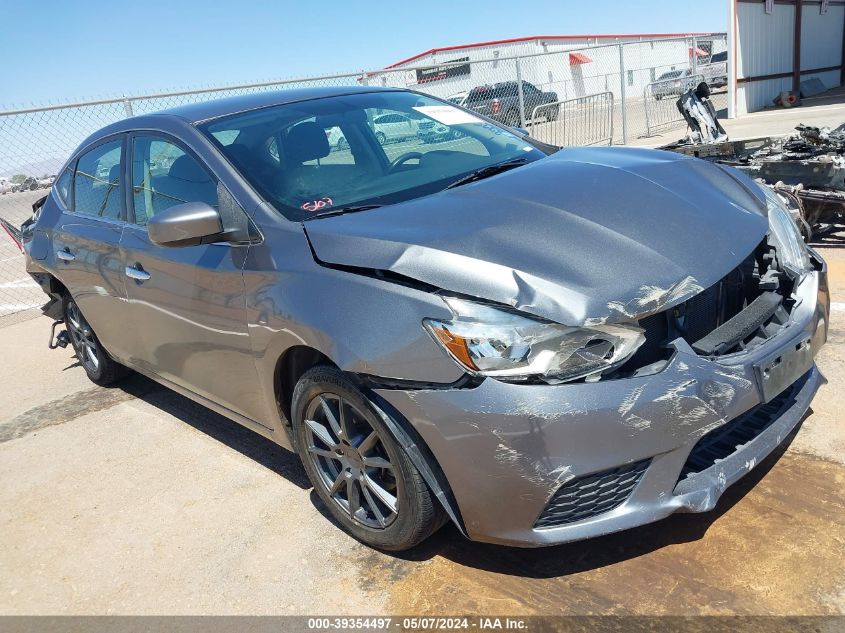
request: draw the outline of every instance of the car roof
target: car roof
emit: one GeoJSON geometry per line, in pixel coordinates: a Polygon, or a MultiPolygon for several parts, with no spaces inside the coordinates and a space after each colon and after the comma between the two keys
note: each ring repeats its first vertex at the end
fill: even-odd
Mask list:
{"type": "Polygon", "coordinates": [[[338,86],[334,87],[316,87],[269,91],[236,96],[180,106],[160,111],[155,114],[177,116],[193,124],[245,111],[301,101],[363,93],[401,91],[401,88],[387,88],[368,86],[338,86]]]}
{"type": "Polygon", "coordinates": [[[99,129],[84,140],[70,156],[76,156],[80,150],[110,135],[124,133],[145,128],[156,120],[160,122],[164,117],[179,121],[183,125],[194,125],[206,121],[242,112],[291,103],[347,95],[380,92],[411,92],[401,88],[394,88],[367,86],[337,86],[288,89],[241,95],[180,106],[151,113],[125,118],[99,129]]]}

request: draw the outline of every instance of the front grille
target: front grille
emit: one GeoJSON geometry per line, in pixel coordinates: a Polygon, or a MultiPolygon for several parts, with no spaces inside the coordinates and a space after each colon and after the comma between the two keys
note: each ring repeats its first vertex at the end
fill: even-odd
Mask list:
{"type": "Polygon", "coordinates": [[[693,448],[681,472],[679,479],[681,481],[690,475],[701,472],[728,457],[744,445],[753,440],[770,426],[789,408],[795,403],[795,398],[807,379],[807,374],[769,402],[758,405],[736,418],[702,436],[693,448]]]}
{"type": "Polygon", "coordinates": [[[754,259],[753,254],[719,281],[679,306],[679,311],[683,320],[683,329],[689,342],[697,341],[739,313],[746,303],[753,299],[749,291],[749,285],[757,284],[755,279],[752,283],[754,272],[754,259]]]}
{"type": "Polygon", "coordinates": [[[575,478],[562,485],[555,493],[547,506],[535,523],[535,528],[553,528],[596,516],[612,510],[626,501],[650,463],[648,459],[612,469],[575,478]]]}

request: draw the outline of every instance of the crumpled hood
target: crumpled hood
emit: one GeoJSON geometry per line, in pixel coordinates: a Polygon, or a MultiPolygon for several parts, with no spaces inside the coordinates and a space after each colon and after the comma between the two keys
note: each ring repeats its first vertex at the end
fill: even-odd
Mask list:
{"type": "Polygon", "coordinates": [[[304,222],[305,230],[318,260],[331,264],[386,270],[447,290],[513,306],[517,309],[569,325],[624,321],[661,310],[687,299],[722,278],[757,246],[767,232],[765,204],[751,181],[736,171],[666,151],[625,148],[576,148],[563,150],[539,161],[472,184],[384,208],[304,222]]]}

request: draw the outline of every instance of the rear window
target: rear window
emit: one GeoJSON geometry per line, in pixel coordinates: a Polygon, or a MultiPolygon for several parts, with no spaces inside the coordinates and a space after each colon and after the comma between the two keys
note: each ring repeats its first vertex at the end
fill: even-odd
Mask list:
{"type": "Polygon", "coordinates": [[[719,53],[714,54],[711,58],[711,63],[723,62],[727,61],[727,50],[719,53]]]}
{"type": "Polygon", "coordinates": [[[474,102],[489,99],[492,97],[492,88],[489,86],[480,86],[472,89],[469,93],[467,97],[467,102],[474,102]]]}

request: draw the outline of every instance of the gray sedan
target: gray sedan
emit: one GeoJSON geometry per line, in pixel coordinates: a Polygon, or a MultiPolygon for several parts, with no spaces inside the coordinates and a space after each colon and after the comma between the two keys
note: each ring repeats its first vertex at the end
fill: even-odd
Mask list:
{"type": "Polygon", "coordinates": [[[106,385],[135,370],[299,453],[316,492],[340,525],[367,544],[390,551],[413,547],[449,520],[470,539],[529,547],[572,541],[655,521],[677,511],[710,511],[722,493],[795,432],[823,378],[813,361],[827,334],[829,302],[824,261],[805,245],[778,197],[732,169],[657,150],[618,148],[553,148],[450,103],[406,90],[337,87],[250,95],[122,120],[90,136],[73,154],[23,232],[29,272],[54,301],[49,309],[65,327],[55,344],[70,343],[91,381],[106,385]],[[389,113],[451,129],[450,140],[432,146],[417,138],[385,147],[368,122],[389,113]],[[339,127],[349,147],[331,152],[326,133],[339,127]]]}

